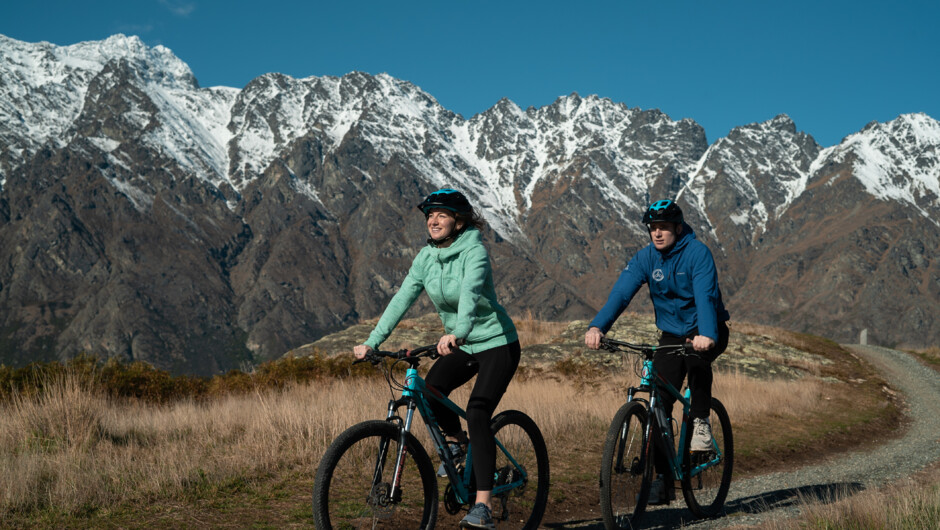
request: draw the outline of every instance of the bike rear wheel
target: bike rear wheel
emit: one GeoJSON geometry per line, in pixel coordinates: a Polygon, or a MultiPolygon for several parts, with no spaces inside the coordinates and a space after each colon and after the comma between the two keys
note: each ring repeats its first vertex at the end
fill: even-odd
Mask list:
{"type": "Polygon", "coordinates": [[[497,446],[493,505],[494,509],[494,520],[506,522],[510,528],[538,529],[546,508],[550,483],[548,452],[542,434],[534,421],[522,412],[511,410],[498,414],[491,422],[491,428],[497,440],[505,448],[505,452],[497,446]],[[496,489],[503,485],[521,482],[523,483],[504,493],[496,493],[496,489]],[[526,478],[521,477],[524,470],[526,478]]]}
{"type": "Polygon", "coordinates": [[[600,505],[605,529],[633,529],[646,508],[652,477],[653,461],[652,449],[645,438],[648,412],[639,402],[628,402],[620,408],[615,415],[608,432],[603,450],[600,477],[600,505]]]}
{"type": "Polygon", "coordinates": [[[701,518],[718,516],[721,512],[730,487],[733,465],[733,439],[730,419],[722,403],[713,397],[709,417],[713,440],[713,449],[706,452],[690,452],[691,434],[691,424],[687,429],[687,434],[682,449],[682,470],[683,474],[682,489],[687,504],[693,514],[701,518]]]}
{"type": "Polygon", "coordinates": [[[321,530],[336,528],[400,528],[419,529],[434,528],[437,511],[437,481],[432,464],[425,450],[410,433],[406,437],[399,488],[392,492],[396,461],[399,453],[401,428],[393,423],[375,420],[357,424],[340,434],[325,452],[317,471],[313,494],[313,512],[315,527],[321,530]]]}

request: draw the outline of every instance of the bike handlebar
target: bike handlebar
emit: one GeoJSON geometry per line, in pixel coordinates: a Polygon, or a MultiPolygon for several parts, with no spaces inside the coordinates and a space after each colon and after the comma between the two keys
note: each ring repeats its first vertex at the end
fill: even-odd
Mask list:
{"type": "Polygon", "coordinates": [[[363,362],[369,362],[375,365],[381,362],[382,358],[390,358],[396,360],[402,360],[406,361],[410,364],[417,365],[419,357],[427,357],[432,359],[436,359],[441,355],[437,353],[437,344],[423,346],[412,350],[402,349],[395,352],[378,350],[373,350],[363,358],[354,360],[352,364],[357,364],[363,362]]]}
{"type": "Polygon", "coordinates": [[[630,350],[650,358],[658,351],[669,354],[698,356],[700,353],[695,350],[691,343],[687,343],[674,345],[664,345],[638,344],[602,337],[600,341],[600,348],[613,352],[620,352],[630,350]]]}

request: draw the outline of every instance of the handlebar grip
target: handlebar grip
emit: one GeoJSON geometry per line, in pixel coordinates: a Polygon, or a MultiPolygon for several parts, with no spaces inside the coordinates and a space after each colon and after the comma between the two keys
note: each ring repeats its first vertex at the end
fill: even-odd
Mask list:
{"type": "Polygon", "coordinates": [[[360,359],[356,359],[351,363],[354,365],[361,363],[368,362],[372,364],[373,366],[378,365],[381,361],[381,356],[377,354],[375,350],[373,350],[366,355],[360,359]]]}

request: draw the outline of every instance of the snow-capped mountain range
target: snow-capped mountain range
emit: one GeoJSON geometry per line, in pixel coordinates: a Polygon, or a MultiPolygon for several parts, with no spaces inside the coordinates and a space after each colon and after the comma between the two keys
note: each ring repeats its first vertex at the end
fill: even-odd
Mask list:
{"type": "MultiPolygon", "coordinates": [[[[411,210],[422,194],[442,186],[460,187],[483,213],[492,230],[494,262],[512,269],[505,277],[522,285],[501,287],[509,306],[559,318],[586,317],[601,303],[629,248],[641,245],[647,237],[637,218],[650,199],[677,195],[699,237],[712,247],[723,273],[731,307],[755,271],[755,256],[786,254],[780,243],[800,231],[816,232],[835,215],[848,235],[860,228],[843,220],[859,209],[888,203],[914,227],[940,227],[940,123],[925,114],[903,115],[888,123],[873,123],[832,147],[823,148],[785,116],[739,127],[709,146],[702,127],[688,119],[675,121],[657,110],[641,110],[597,96],[565,95],[546,107],[523,109],[506,99],[469,120],[448,110],[415,85],[380,73],[297,79],[277,73],[260,76],[243,88],[200,87],[189,67],[163,46],[148,47],[137,38],[123,36],[66,46],[21,42],[0,35],[0,228],[4,242],[20,246],[0,272],[0,306],[10,310],[4,324],[45,322],[23,308],[43,306],[43,289],[21,277],[29,259],[21,250],[39,221],[15,205],[40,204],[53,182],[61,186],[77,223],[90,185],[97,199],[106,195],[112,224],[118,210],[133,223],[152,224],[168,207],[180,220],[180,233],[204,248],[220,279],[230,330],[240,330],[251,356],[270,356],[327,330],[378,313],[402,276],[421,236],[411,210]],[[269,277],[273,247],[287,243],[293,229],[316,248],[292,250],[301,257],[313,252],[332,280],[314,287],[300,269],[278,272],[296,279],[302,290],[329,292],[340,298],[328,312],[310,306],[317,295],[289,294],[283,278],[269,277]],[[284,311],[300,307],[296,328],[263,329],[267,313],[284,311]],[[266,232],[280,215],[286,218],[278,231],[266,232]]],[[[64,329],[17,334],[18,344],[32,344],[38,336],[55,337],[49,351],[64,356],[86,346],[137,358],[159,359],[153,345],[115,351],[113,334],[129,332],[126,325],[70,302],[57,318],[64,329]],[[107,332],[78,332],[78,323],[107,332]]],[[[107,261],[105,284],[126,282],[134,267],[118,275],[110,254],[121,231],[108,226],[109,238],[93,230],[84,274],[107,261]]],[[[781,323],[842,338],[878,319],[873,308],[842,332],[780,313],[804,313],[808,300],[788,300],[772,312],[781,323]]],[[[936,305],[929,277],[938,269],[925,253],[922,289],[925,310],[936,305]]],[[[758,301],[739,302],[739,313],[774,323],[758,301]]],[[[74,255],[59,255],[51,261],[66,275],[75,273],[74,255]]],[[[936,323],[905,327],[940,338],[936,323]]],[[[142,306],[140,322],[160,311],[142,306]]],[[[899,333],[885,331],[886,342],[901,340],[899,333]]]]}

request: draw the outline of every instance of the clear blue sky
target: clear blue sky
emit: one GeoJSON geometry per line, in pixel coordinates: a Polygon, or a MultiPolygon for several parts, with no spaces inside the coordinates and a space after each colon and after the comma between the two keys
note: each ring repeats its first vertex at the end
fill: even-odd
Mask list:
{"type": "Polygon", "coordinates": [[[448,108],[469,118],[507,97],[523,108],[544,106],[569,93],[596,94],[641,109],[658,108],[674,119],[692,118],[705,128],[709,143],[725,135],[735,126],[767,120],[783,112],[826,147],[874,120],[887,122],[904,113],[923,112],[940,120],[940,1],[695,1],[689,0],[599,1],[376,1],[328,1],[87,0],[79,1],[5,1],[0,9],[0,34],[28,42],[48,41],[60,45],[105,38],[116,33],[138,36],[149,45],[164,44],[190,66],[202,86],[242,87],[261,73],[280,72],[296,77],[342,75],[355,70],[376,74],[383,72],[415,83],[448,108]]]}

